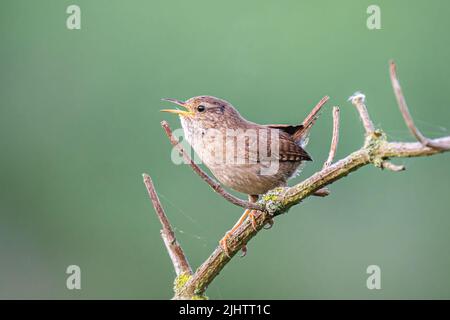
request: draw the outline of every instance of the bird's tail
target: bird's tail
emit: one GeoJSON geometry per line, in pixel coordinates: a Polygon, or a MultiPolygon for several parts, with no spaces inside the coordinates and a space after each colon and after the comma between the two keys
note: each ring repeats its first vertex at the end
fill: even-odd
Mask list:
{"type": "Polygon", "coordinates": [[[302,146],[305,146],[307,143],[308,137],[310,130],[314,124],[318,117],[321,109],[324,105],[329,99],[329,96],[324,96],[316,105],[311,111],[307,117],[306,117],[297,131],[293,133],[293,137],[296,142],[302,146]]]}

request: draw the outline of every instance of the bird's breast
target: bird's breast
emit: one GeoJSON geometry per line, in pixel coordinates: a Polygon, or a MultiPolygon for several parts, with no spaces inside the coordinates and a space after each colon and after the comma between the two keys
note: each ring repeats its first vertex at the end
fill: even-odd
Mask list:
{"type": "Polygon", "coordinates": [[[242,135],[224,130],[201,127],[198,123],[182,117],[181,122],[185,138],[203,164],[207,166],[218,180],[224,185],[237,191],[249,194],[262,194],[276,187],[285,185],[287,180],[295,173],[301,161],[279,161],[279,158],[266,161],[262,161],[259,146],[258,139],[250,136],[243,140],[242,135]]]}

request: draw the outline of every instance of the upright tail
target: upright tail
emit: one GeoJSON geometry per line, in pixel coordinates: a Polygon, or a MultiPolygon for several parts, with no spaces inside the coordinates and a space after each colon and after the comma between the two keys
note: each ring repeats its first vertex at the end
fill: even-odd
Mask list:
{"type": "Polygon", "coordinates": [[[329,96],[324,96],[316,105],[309,114],[304,120],[301,126],[298,126],[298,129],[292,135],[294,139],[297,143],[301,145],[305,145],[307,142],[308,135],[310,130],[319,116],[319,112],[324,105],[329,99],[329,96]]]}

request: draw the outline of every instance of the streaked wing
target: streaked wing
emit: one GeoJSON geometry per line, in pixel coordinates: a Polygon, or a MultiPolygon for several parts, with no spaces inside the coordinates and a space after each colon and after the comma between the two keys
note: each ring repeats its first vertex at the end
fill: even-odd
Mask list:
{"type": "Polygon", "coordinates": [[[279,147],[280,161],[312,161],[312,159],[306,151],[296,143],[290,135],[285,132],[281,131],[279,137],[279,147]]]}
{"type": "MultiPolygon", "coordinates": [[[[270,126],[261,126],[257,138],[253,137],[245,137],[245,148],[237,149],[235,154],[239,162],[244,163],[253,162],[264,162],[276,160],[283,162],[313,161],[306,151],[294,141],[291,135],[284,128],[280,130],[269,125],[270,126]],[[266,150],[258,148],[259,142],[261,139],[261,145],[267,147],[266,150]]],[[[299,130],[301,126],[289,126],[288,130],[294,132],[294,130],[299,130]]]]}

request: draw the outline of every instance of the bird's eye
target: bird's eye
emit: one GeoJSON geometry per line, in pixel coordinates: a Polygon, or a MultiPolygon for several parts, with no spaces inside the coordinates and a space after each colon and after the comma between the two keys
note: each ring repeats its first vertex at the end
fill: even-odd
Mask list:
{"type": "Polygon", "coordinates": [[[204,112],[206,108],[205,107],[204,105],[199,105],[197,108],[198,111],[200,112],[204,112]]]}

